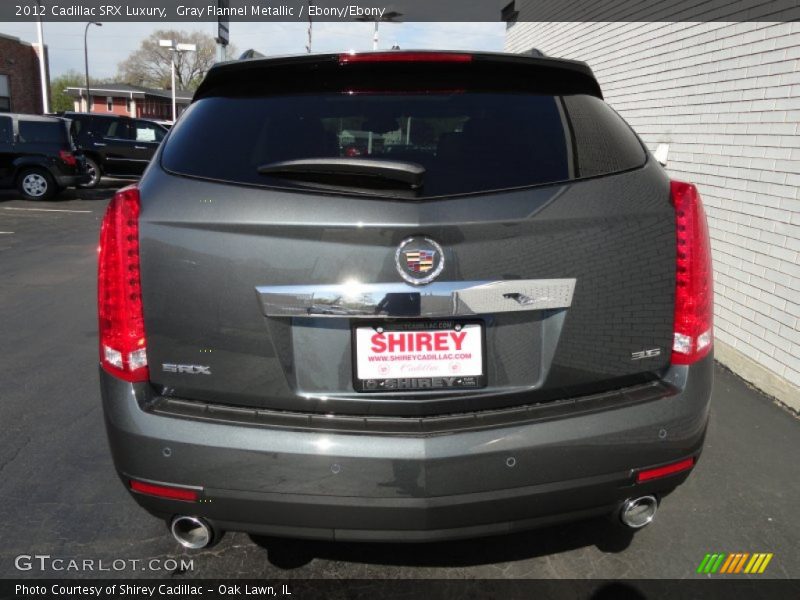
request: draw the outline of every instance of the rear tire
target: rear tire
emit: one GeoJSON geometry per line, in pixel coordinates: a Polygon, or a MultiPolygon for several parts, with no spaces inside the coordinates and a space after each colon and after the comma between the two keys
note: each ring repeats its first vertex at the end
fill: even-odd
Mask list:
{"type": "Polygon", "coordinates": [[[95,160],[85,156],[86,169],[91,178],[88,182],[80,185],[81,188],[90,189],[97,187],[100,182],[102,175],[101,169],[95,160]]]}
{"type": "Polygon", "coordinates": [[[53,178],[47,170],[39,168],[31,168],[23,170],[17,180],[17,189],[26,200],[50,200],[57,194],[58,188],[53,178]]]}

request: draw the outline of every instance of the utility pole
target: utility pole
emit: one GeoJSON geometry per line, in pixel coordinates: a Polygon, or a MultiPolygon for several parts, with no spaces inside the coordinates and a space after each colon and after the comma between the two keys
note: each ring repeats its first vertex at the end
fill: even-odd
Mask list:
{"type": "Polygon", "coordinates": [[[38,11],[37,29],[39,50],[39,59],[40,83],[42,99],[42,106],[43,114],[49,113],[48,85],[45,61],[46,55],[44,41],[42,15],[42,8],[39,0],[36,0],[38,11]]]}

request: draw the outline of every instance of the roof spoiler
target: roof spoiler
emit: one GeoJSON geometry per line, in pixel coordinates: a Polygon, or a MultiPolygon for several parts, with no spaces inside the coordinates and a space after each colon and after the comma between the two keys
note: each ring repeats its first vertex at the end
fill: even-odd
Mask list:
{"type": "Polygon", "coordinates": [[[580,93],[593,95],[602,99],[602,91],[590,68],[585,62],[547,57],[537,50],[538,54],[531,50],[521,54],[480,52],[413,50],[349,53],[304,54],[300,55],[267,57],[252,49],[243,53],[239,60],[216,64],[209,71],[194,96],[195,100],[227,88],[234,82],[245,82],[250,86],[269,84],[286,93],[290,90],[298,91],[305,86],[324,86],[335,87],[337,80],[348,79],[350,85],[363,78],[363,70],[373,69],[384,79],[383,83],[392,82],[390,69],[407,69],[406,63],[419,62],[421,67],[436,68],[437,61],[447,66],[446,74],[455,78],[476,75],[502,80],[519,87],[541,83],[554,89],[554,93],[580,93]],[[266,79],[259,76],[268,70],[273,76],[266,79]]]}

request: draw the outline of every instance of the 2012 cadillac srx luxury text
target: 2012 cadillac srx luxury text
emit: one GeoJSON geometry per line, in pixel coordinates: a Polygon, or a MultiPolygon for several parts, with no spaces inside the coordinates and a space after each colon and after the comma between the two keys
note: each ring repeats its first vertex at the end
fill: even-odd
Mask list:
{"type": "Polygon", "coordinates": [[[213,67],[137,185],[117,192],[102,222],[99,257],[99,338],[102,396],[111,451],[120,477],[140,505],[166,522],[184,547],[203,548],[226,531],[329,540],[429,541],[496,534],[606,514],[634,529],[651,522],[662,499],[687,478],[702,451],[712,384],[712,271],[706,217],[695,185],[671,180],[627,124],[603,101],[600,87],[586,63],[537,56],[481,53],[396,51],[241,60],[213,67]]]}

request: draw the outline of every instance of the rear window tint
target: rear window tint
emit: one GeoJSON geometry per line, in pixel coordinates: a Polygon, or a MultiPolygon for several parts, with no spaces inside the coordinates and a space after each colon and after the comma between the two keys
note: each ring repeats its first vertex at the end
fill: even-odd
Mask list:
{"type": "Polygon", "coordinates": [[[354,157],[407,161],[422,165],[426,169],[421,197],[488,191],[553,183],[633,168],[642,165],[646,156],[635,134],[601,100],[588,96],[563,97],[528,93],[443,92],[431,93],[331,93],[237,97],[208,97],[195,102],[176,125],[161,156],[164,169],[180,174],[253,185],[288,187],[305,185],[293,180],[258,173],[258,167],[272,162],[308,158],[354,157]],[[603,140],[602,152],[582,152],[575,144],[590,143],[595,138],[603,140]],[[618,156],[613,162],[602,158],[608,152],[618,156]],[[575,110],[579,118],[572,119],[570,111],[575,110]],[[592,130],[578,134],[575,128],[592,130]]]}
{"type": "Polygon", "coordinates": [[[32,121],[20,120],[18,125],[19,129],[19,139],[21,143],[36,143],[63,144],[66,140],[66,129],[64,123],[59,121],[32,121]]]}
{"type": "Polygon", "coordinates": [[[643,149],[632,130],[617,113],[612,110],[608,105],[596,98],[576,96],[566,96],[564,101],[574,134],[576,166],[582,177],[589,177],[622,171],[642,164],[644,159],[643,149]]]}

